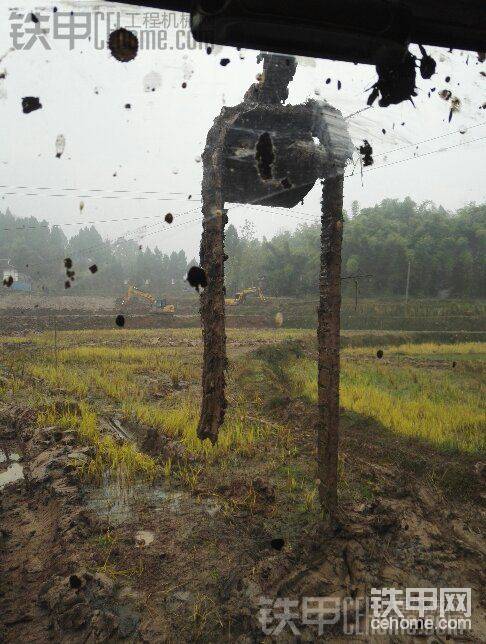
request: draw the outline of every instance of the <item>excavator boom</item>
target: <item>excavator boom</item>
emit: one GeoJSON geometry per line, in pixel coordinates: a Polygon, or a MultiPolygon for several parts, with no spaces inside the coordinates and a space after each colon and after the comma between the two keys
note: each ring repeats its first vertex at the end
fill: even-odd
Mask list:
{"type": "Polygon", "coordinates": [[[167,305],[165,299],[158,299],[150,293],[142,290],[133,285],[129,285],[125,295],[121,301],[121,305],[128,305],[133,299],[138,298],[145,300],[151,304],[155,308],[163,313],[171,314],[175,313],[175,305],[167,305]]]}
{"type": "Polygon", "coordinates": [[[249,287],[240,292],[236,292],[235,298],[229,298],[225,299],[225,304],[229,306],[235,306],[244,303],[249,295],[256,294],[261,303],[267,301],[260,287],[249,287]]]}

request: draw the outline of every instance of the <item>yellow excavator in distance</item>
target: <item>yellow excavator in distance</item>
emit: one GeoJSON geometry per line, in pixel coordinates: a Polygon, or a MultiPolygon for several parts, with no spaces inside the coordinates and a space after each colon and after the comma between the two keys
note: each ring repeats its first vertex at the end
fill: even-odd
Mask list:
{"type": "Polygon", "coordinates": [[[236,293],[235,298],[229,298],[225,299],[225,304],[229,306],[234,306],[239,305],[244,303],[249,295],[256,295],[261,303],[267,301],[260,287],[250,287],[236,293]]]}
{"type": "Polygon", "coordinates": [[[128,285],[126,293],[118,303],[123,307],[136,308],[136,303],[134,303],[134,299],[138,298],[144,300],[154,308],[162,313],[169,314],[175,314],[175,305],[167,305],[166,300],[157,298],[150,293],[142,290],[132,285],[128,285]]]}

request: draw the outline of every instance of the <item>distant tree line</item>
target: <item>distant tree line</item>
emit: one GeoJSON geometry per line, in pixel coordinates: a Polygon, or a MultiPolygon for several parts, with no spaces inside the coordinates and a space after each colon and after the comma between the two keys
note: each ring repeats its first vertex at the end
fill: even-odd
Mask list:
{"type": "Polygon", "coordinates": [[[163,294],[169,291],[175,294],[182,292],[187,287],[183,280],[188,268],[188,262],[184,250],[164,254],[158,249],[142,248],[137,241],[122,237],[114,241],[104,240],[94,226],[85,227],[68,239],[59,226],[49,226],[46,221],[38,221],[35,217],[25,218],[14,217],[8,210],[5,214],[0,213],[0,259],[8,259],[16,269],[30,276],[35,292],[59,293],[64,291],[66,276],[63,260],[68,257],[72,260],[75,280],[69,293],[119,295],[126,289],[126,284],[130,283],[157,294],[163,294]],[[88,269],[94,264],[97,269],[95,276],[88,269]]]}
{"type": "MultiPolygon", "coordinates": [[[[486,292],[486,205],[470,205],[451,213],[429,201],[418,205],[407,197],[402,201],[387,198],[374,207],[360,209],[358,202],[353,202],[351,215],[344,212],[343,275],[369,275],[373,277],[360,281],[360,294],[372,296],[395,296],[404,294],[408,268],[410,263],[410,297],[454,297],[485,298],[486,292]]],[[[183,278],[190,264],[184,251],[165,253],[158,249],[141,248],[137,241],[123,238],[113,241],[103,240],[94,226],[84,228],[68,240],[61,228],[33,218],[16,218],[8,211],[0,215],[0,259],[9,259],[16,268],[32,277],[35,290],[63,291],[65,276],[63,257],[71,257],[76,272],[74,292],[90,294],[119,294],[129,282],[158,294],[179,293],[187,288],[183,278]],[[89,265],[97,264],[96,279],[90,279],[89,265]]],[[[261,284],[267,294],[277,296],[317,295],[320,246],[320,222],[316,219],[315,223],[302,224],[293,232],[280,232],[270,239],[257,239],[249,222],[239,231],[231,224],[226,229],[226,282],[228,295],[248,286],[261,284]]],[[[353,286],[349,281],[343,281],[345,291],[353,286]]]]}
{"type": "MultiPolygon", "coordinates": [[[[395,296],[405,294],[408,266],[410,261],[410,297],[458,297],[481,298],[486,297],[486,205],[470,205],[452,213],[427,201],[418,205],[408,197],[403,200],[387,199],[372,207],[360,209],[357,202],[353,202],[351,216],[344,212],[342,276],[371,275],[369,279],[360,280],[361,295],[376,296],[395,296]]],[[[313,223],[300,225],[295,232],[281,232],[269,240],[257,240],[249,223],[239,232],[232,226],[228,227],[226,235],[226,251],[229,256],[226,266],[227,291],[232,292],[261,279],[267,293],[280,296],[317,295],[320,248],[320,221],[313,223]]],[[[355,285],[346,279],[343,284],[344,292],[351,292],[355,285]]]]}

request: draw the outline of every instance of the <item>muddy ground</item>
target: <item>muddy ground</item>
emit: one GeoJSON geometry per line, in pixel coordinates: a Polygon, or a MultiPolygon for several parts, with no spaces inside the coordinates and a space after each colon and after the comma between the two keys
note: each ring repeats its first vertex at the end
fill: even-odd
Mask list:
{"type": "MultiPolygon", "coordinates": [[[[76,466],[89,457],[91,448],[79,444],[77,434],[55,427],[38,427],[32,409],[3,404],[0,415],[0,482],[10,481],[1,491],[0,522],[1,587],[0,594],[1,642],[88,642],[111,641],[181,642],[230,642],[297,641],[288,626],[278,635],[265,635],[258,620],[260,598],[345,597],[349,599],[336,624],[326,625],[321,639],[334,642],[350,641],[342,632],[355,626],[355,604],[374,587],[472,588],[472,630],[463,635],[441,636],[436,641],[486,641],[484,584],[485,580],[485,468],[477,457],[439,452],[432,447],[396,437],[372,421],[366,421],[342,410],[342,460],[351,484],[371,488],[358,497],[343,496],[339,525],[334,534],[324,538],[317,523],[300,525],[294,516],[281,516],[281,504],[298,505],[298,493],[283,499],[270,468],[260,461],[230,463],[221,479],[202,478],[192,486],[168,485],[163,480],[122,491],[109,482],[97,489],[80,480],[76,466]],[[430,486],[429,472],[456,472],[460,479],[452,496],[439,486],[430,486]]],[[[289,465],[297,458],[309,462],[315,458],[315,409],[298,401],[288,401],[268,414],[266,422],[284,424],[296,440],[300,453],[288,452],[289,465]]],[[[144,452],[184,458],[175,442],[143,425],[124,428],[144,452]]],[[[305,626],[295,619],[302,641],[317,641],[317,626],[305,626]]],[[[425,641],[423,637],[396,635],[380,638],[362,635],[366,641],[425,641]]]]}
{"type": "MultiPolygon", "coordinates": [[[[115,297],[102,297],[9,293],[4,289],[0,294],[0,334],[12,334],[52,330],[100,329],[109,329],[115,327],[115,318],[120,312],[125,315],[127,327],[135,329],[150,328],[180,328],[199,327],[199,299],[196,291],[175,297],[167,296],[167,303],[175,306],[175,314],[164,314],[153,309],[143,301],[138,302],[132,311],[119,306],[115,297]]],[[[347,306],[343,307],[341,320],[342,328],[348,330],[397,330],[439,332],[455,332],[484,333],[485,316],[480,304],[473,306],[474,314],[449,315],[445,306],[444,312],[415,317],[402,314],[370,314],[369,306],[364,299],[356,312],[347,300],[347,306]]],[[[226,312],[226,323],[229,328],[275,328],[277,312],[282,314],[284,328],[302,328],[315,329],[317,324],[317,299],[308,298],[268,297],[264,303],[252,297],[239,306],[228,306],[226,312]]],[[[400,301],[391,301],[389,309],[399,311],[400,301]]]]}
{"type": "MultiPolygon", "coordinates": [[[[41,310],[34,315],[27,313],[12,313],[0,314],[0,334],[10,335],[34,332],[89,329],[111,329],[116,328],[116,318],[119,313],[116,309],[107,314],[93,313],[94,314],[61,312],[53,314],[50,310],[41,310]]],[[[153,312],[144,314],[125,314],[125,327],[132,329],[171,328],[193,328],[199,326],[199,319],[197,315],[167,314],[153,312]]],[[[227,315],[226,320],[227,328],[274,328],[274,319],[268,316],[256,315],[235,316],[227,315]]]]}
{"type": "Polygon", "coordinates": [[[12,312],[27,311],[36,309],[67,312],[72,311],[96,312],[109,311],[115,309],[115,298],[107,297],[72,296],[50,295],[31,293],[26,294],[22,293],[7,293],[5,288],[0,297],[0,312],[12,312]]]}
{"type": "MultiPolygon", "coordinates": [[[[151,309],[149,304],[140,299],[132,311],[120,309],[116,297],[12,293],[4,289],[0,293],[0,333],[7,334],[48,330],[57,325],[58,330],[93,328],[107,329],[113,328],[117,314],[124,313],[131,328],[178,328],[199,327],[199,298],[196,292],[189,291],[176,297],[167,294],[167,303],[176,306],[175,315],[167,315],[151,309]]],[[[439,300],[417,301],[418,313],[409,315],[404,312],[400,300],[379,301],[362,299],[355,310],[354,299],[343,299],[341,322],[343,330],[389,330],[443,332],[484,332],[486,318],[483,304],[479,302],[452,302],[448,304],[439,300]]],[[[317,325],[317,298],[268,297],[264,303],[250,296],[241,306],[227,306],[226,317],[228,328],[275,328],[275,315],[280,312],[283,317],[283,327],[315,329],[317,325]]]]}
{"type": "MultiPolygon", "coordinates": [[[[38,332],[60,330],[99,329],[110,329],[115,327],[116,316],[120,313],[124,314],[127,328],[137,329],[148,328],[178,328],[199,327],[200,323],[198,312],[199,301],[196,293],[170,300],[176,307],[176,314],[168,314],[155,310],[142,302],[137,310],[129,310],[117,304],[116,298],[106,297],[71,296],[57,296],[30,294],[6,294],[2,292],[0,299],[0,334],[22,334],[26,332],[38,332]]],[[[275,307],[270,305],[262,308],[240,307],[228,311],[227,320],[227,328],[274,328],[275,307]]]]}

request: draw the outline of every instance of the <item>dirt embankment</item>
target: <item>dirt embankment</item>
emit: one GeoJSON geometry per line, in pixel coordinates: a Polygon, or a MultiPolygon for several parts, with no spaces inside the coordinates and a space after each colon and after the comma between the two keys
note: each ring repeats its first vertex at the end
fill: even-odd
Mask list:
{"type": "MultiPolygon", "coordinates": [[[[200,326],[199,297],[195,292],[175,298],[168,297],[168,303],[176,305],[175,315],[168,315],[152,309],[145,301],[137,302],[140,307],[131,311],[118,307],[116,298],[67,295],[14,294],[0,291],[0,333],[22,333],[33,331],[53,330],[55,324],[59,330],[100,328],[107,329],[114,327],[116,315],[124,313],[128,328],[183,328],[200,326]]],[[[479,305],[478,310],[471,314],[413,316],[393,315],[387,309],[383,314],[350,312],[349,306],[342,309],[341,324],[343,330],[376,330],[442,333],[462,332],[479,333],[484,329],[484,316],[479,305]]],[[[247,300],[244,304],[226,307],[226,324],[228,328],[275,328],[277,312],[283,316],[283,327],[316,329],[317,323],[317,301],[309,299],[272,297],[263,302],[247,300]]]]}
{"type": "MultiPolygon", "coordinates": [[[[29,332],[38,332],[59,330],[108,329],[116,327],[115,320],[117,315],[121,313],[125,316],[125,327],[134,329],[151,328],[184,328],[200,326],[199,307],[199,300],[196,296],[181,298],[174,302],[176,307],[176,314],[166,314],[141,304],[140,310],[132,311],[117,307],[116,298],[77,296],[55,296],[28,294],[3,294],[0,298],[0,334],[21,334],[29,332]]],[[[227,312],[227,328],[270,328],[274,326],[274,318],[271,311],[255,311],[242,307],[234,307],[227,312]]]]}
{"type": "MultiPolygon", "coordinates": [[[[119,314],[115,311],[109,314],[63,313],[54,315],[46,311],[41,311],[35,315],[26,314],[0,315],[0,334],[10,334],[14,335],[33,332],[92,329],[111,329],[116,328],[115,318],[119,314]]],[[[124,328],[131,329],[186,328],[201,326],[199,316],[181,315],[170,315],[159,313],[150,313],[148,314],[128,314],[124,316],[125,320],[124,328]]],[[[227,316],[226,321],[227,328],[273,328],[272,320],[263,316],[227,316]]]]}
{"type": "Polygon", "coordinates": [[[36,313],[37,309],[50,312],[54,314],[57,312],[97,312],[110,311],[115,308],[115,298],[111,297],[67,296],[56,296],[37,294],[5,293],[5,288],[0,297],[0,314],[7,312],[15,313],[20,311],[36,313]]]}

